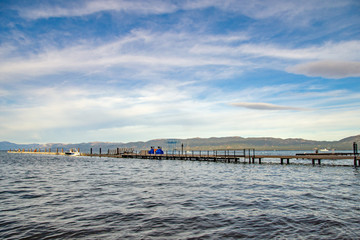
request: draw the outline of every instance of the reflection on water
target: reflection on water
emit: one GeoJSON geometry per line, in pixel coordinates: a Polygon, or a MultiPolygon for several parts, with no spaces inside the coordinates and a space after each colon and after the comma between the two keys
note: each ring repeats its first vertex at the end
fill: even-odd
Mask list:
{"type": "Polygon", "coordinates": [[[264,165],[232,164],[190,161],[123,159],[28,155],[0,153],[0,238],[7,239],[29,238],[36,239],[56,238],[113,239],[193,239],[280,238],[333,239],[337,238],[356,239],[360,238],[360,205],[360,176],[359,171],[350,167],[317,167],[302,165],[264,165]]]}

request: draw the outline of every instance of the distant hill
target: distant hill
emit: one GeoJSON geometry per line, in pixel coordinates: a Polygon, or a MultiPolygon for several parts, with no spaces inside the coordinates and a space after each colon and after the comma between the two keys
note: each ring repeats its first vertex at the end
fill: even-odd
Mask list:
{"type": "Polygon", "coordinates": [[[342,139],[338,141],[320,141],[308,140],[297,138],[290,138],[286,139],[266,137],[253,138],[233,137],[192,138],[186,139],[156,139],[144,142],[141,141],[137,142],[122,143],[104,142],[75,143],[73,144],[52,143],[44,144],[17,144],[9,142],[0,142],[0,150],[19,149],[29,149],[42,148],[40,149],[51,148],[54,152],[57,148],[67,150],[71,148],[79,148],[83,152],[89,152],[92,147],[94,152],[98,152],[101,147],[104,154],[108,149],[125,148],[133,148],[137,150],[149,149],[152,146],[160,146],[165,150],[181,149],[181,144],[183,144],[185,149],[190,150],[240,149],[247,148],[254,148],[257,150],[312,150],[315,148],[322,148],[342,150],[352,150],[352,146],[353,142],[357,142],[360,146],[360,134],[342,139]]]}

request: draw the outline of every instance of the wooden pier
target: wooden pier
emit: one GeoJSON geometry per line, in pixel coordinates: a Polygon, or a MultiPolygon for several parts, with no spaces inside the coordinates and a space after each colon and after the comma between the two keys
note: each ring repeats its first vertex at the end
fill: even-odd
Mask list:
{"type": "MultiPolygon", "coordinates": [[[[353,166],[356,167],[360,166],[360,158],[357,151],[344,153],[309,153],[290,155],[271,155],[257,154],[255,149],[219,150],[174,151],[165,151],[164,154],[150,154],[146,151],[137,152],[133,149],[119,149],[112,150],[108,149],[106,153],[102,153],[101,148],[100,148],[98,153],[93,153],[93,149],[90,149],[90,153],[81,153],[81,156],[100,157],[149,159],[160,160],[179,160],[204,161],[234,163],[239,163],[260,164],[268,162],[274,162],[274,159],[279,160],[279,164],[299,163],[299,160],[308,160],[313,165],[321,165],[322,162],[330,160],[334,160],[338,161],[345,160],[353,160],[353,166]]],[[[55,153],[50,150],[38,151],[23,150],[7,151],[13,153],[45,154],[54,155],[65,155],[63,149],[57,149],[55,153]]]]}
{"type": "MultiPolygon", "coordinates": [[[[261,164],[275,159],[279,160],[279,164],[285,164],[296,163],[300,160],[307,160],[313,165],[321,165],[322,162],[329,160],[353,160],[353,165],[356,167],[360,166],[360,159],[358,154],[348,153],[313,153],[289,155],[266,155],[256,154],[255,149],[243,149],[239,150],[225,150],[203,151],[198,150],[196,151],[188,151],[184,152],[178,151],[165,151],[164,154],[150,154],[145,151],[139,152],[132,152],[113,154],[81,154],[84,156],[111,157],[120,158],[149,159],[158,160],[178,160],[201,161],[237,163],[261,164]]],[[[108,152],[117,152],[108,150],[108,152]]]]}
{"type": "Polygon", "coordinates": [[[286,164],[290,164],[290,160],[293,162],[300,159],[303,160],[309,160],[314,165],[318,164],[321,165],[321,162],[327,160],[354,160],[354,166],[360,166],[360,158],[352,156],[320,155],[305,155],[301,156],[291,155],[256,155],[252,156],[236,155],[186,155],[161,154],[163,155],[156,154],[151,155],[147,154],[143,155],[137,154],[123,154],[120,158],[137,158],[144,159],[181,160],[204,161],[220,162],[235,163],[245,163],[254,164],[256,163],[261,164],[268,159],[278,159],[281,161],[278,163],[283,164],[286,160],[286,164]]]}

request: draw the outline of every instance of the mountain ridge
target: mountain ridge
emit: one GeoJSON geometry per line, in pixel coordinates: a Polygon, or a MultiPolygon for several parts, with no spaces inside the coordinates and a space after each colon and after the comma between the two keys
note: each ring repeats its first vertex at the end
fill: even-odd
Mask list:
{"type": "Polygon", "coordinates": [[[354,141],[360,143],[360,135],[355,135],[344,138],[337,141],[324,141],[308,140],[300,138],[289,138],[259,137],[252,137],[246,138],[238,136],[201,138],[199,137],[183,139],[154,139],[146,141],[140,141],[124,143],[120,142],[98,142],[100,141],[77,143],[65,143],[25,144],[18,144],[5,141],[0,142],[0,150],[19,149],[51,148],[55,151],[56,148],[66,150],[70,148],[78,148],[82,151],[89,152],[91,147],[96,151],[100,148],[106,149],[127,148],[133,148],[136,150],[148,149],[152,146],[162,146],[164,150],[181,149],[181,144],[183,144],[185,149],[194,150],[234,149],[253,148],[257,150],[312,150],[315,148],[322,148],[342,150],[352,150],[352,145],[354,141]]]}

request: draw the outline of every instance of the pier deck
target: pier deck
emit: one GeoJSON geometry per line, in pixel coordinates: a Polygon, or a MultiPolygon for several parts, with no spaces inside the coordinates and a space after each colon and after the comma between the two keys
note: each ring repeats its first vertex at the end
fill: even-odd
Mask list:
{"type": "MultiPolygon", "coordinates": [[[[353,164],[355,167],[360,166],[360,158],[358,154],[346,153],[330,153],[326,154],[322,153],[316,154],[312,154],[280,155],[264,155],[256,154],[254,149],[248,149],[244,150],[239,150],[207,151],[199,151],[187,153],[183,153],[179,152],[175,153],[153,154],[132,152],[134,153],[122,153],[114,151],[110,151],[106,154],[97,153],[81,153],[81,156],[100,157],[127,158],[152,159],[163,160],[181,160],[204,161],[238,163],[260,164],[267,161],[276,159],[280,160],[279,164],[290,164],[290,159],[294,164],[298,160],[309,160],[314,165],[318,164],[320,165],[322,161],[331,160],[353,160],[353,164]]],[[[56,155],[64,155],[64,153],[59,151],[55,152],[49,152],[18,151],[9,151],[7,152],[16,153],[41,154],[56,155]]]]}
{"type": "Polygon", "coordinates": [[[148,154],[128,153],[115,155],[111,154],[83,154],[81,155],[88,156],[113,157],[124,158],[154,159],[161,160],[190,160],[195,161],[230,162],[236,163],[240,162],[252,164],[256,163],[261,164],[267,159],[276,159],[280,160],[279,164],[283,164],[286,160],[286,164],[290,164],[290,159],[293,162],[297,160],[309,160],[313,165],[318,164],[325,160],[354,160],[354,166],[360,166],[360,160],[359,156],[352,155],[322,154],[313,154],[291,155],[257,155],[259,154],[251,155],[227,154],[166,154],[148,154]]]}

